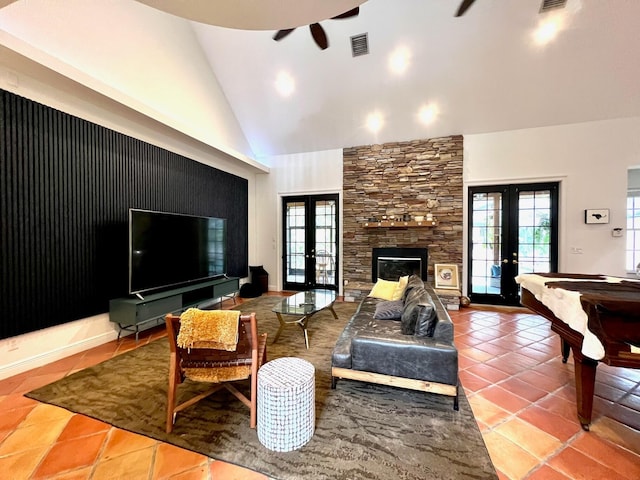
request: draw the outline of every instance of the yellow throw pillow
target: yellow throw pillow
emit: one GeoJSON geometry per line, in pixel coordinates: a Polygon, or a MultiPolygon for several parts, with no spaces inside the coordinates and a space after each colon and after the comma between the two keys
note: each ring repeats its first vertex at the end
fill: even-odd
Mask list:
{"type": "Polygon", "coordinates": [[[382,299],[391,301],[398,286],[399,282],[388,281],[379,278],[371,291],[368,296],[382,299]]]}
{"type": "Polygon", "coordinates": [[[402,297],[407,286],[409,277],[408,275],[406,276],[400,277],[396,288],[393,294],[393,296],[392,300],[400,300],[402,297]]]}

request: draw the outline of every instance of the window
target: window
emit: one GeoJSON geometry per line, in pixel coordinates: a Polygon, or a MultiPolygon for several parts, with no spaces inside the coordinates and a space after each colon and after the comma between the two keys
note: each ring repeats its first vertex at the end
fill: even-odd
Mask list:
{"type": "Polygon", "coordinates": [[[627,231],[626,254],[626,270],[629,272],[635,272],[637,267],[640,263],[640,190],[629,190],[627,198],[627,231]]]}

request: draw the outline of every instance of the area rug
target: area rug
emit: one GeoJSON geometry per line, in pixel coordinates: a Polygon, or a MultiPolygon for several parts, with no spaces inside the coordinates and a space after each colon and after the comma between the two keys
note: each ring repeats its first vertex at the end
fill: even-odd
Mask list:
{"type": "MultiPolygon", "coordinates": [[[[355,303],[335,303],[338,321],[327,311],[318,312],[309,323],[310,348],[306,350],[301,330],[296,325],[285,329],[276,344],[271,344],[279,323],[270,309],[282,298],[271,296],[264,296],[244,303],[237,308],[244,312],[256,311],[260,331],[270,335],[267,349],[269,359],[287,356],[304,358],[313,363],[316,370],[316,430],[311,440],[299,450],[285,453],[272,452],[261,445],[255,431],[249,427],[248,409],[224,390],[178,414],[173,433],[165,434],[165,412],[169,354],[167,339],[163,338],[28,393],[28,397],[86,415],[118,427],[263,473],[271,478],[284,480],[295,479],[379,480],[397,478],[408,480],[437,479],[496,479],[497,476],[468,402],[461,390],[459,411],[452,410],[452,398],[341,379],[335,390],[330,390],[330,356],[336,339],[357,307],[355,303]]],[[[180,394],[191,395],[202,387],[187,381],[181,387],[180,394]]]]}

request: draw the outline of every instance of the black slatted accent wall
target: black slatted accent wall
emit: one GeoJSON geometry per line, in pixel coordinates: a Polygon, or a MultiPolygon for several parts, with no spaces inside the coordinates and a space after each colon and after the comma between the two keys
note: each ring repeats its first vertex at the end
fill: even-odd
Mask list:
{"type": "Polygon", "coordinates": [[[128,209],[134,208],[226,218],[228,235],[228,275],[246,277],[248,268],[248,184],[247,180],[4,91],[0,90],[0,211],[1,219],[0,244],[0,338],[5,338],[109,311],[108,300],[128,294],[128,209]]]}

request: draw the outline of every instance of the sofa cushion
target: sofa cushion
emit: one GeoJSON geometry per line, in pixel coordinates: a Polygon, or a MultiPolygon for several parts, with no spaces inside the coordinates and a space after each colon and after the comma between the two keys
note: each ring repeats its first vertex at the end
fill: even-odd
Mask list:
{"type": "Polygon", "coordinates": [[[417,312],[414,335],[418,337],[433,337],[438,319],[435,307],[433,302],[422,302],[417,305],[417,312]]]}
{"type": "Polygon", "coordinates": [[[404,335],[415,335],[419,337],[433,337],[437,321],[437,315],[434,306],[427,302],[411,303],[404,308],[401,320],[401,330],[404,335]]]}
{"type": "MultiPolygon", "coordinates": [[[[416,287],[408,294],[405,303],[405,309],[412,312],[412,316],[411,320],[407,319],[407,323],[415,321],[413,325],[415,335],[421,337],[433,337],[438,319],[438,314],[436,310],[435,304],[429,292],[423,287],[416,287]]],[[[410,325],[407,325],[407,332],[410,332],[410,325]]]]}
{"type": "Polygon", "coordinates": [[[401,317],[401,328],[402,334],[407,335],[413,335],[415,332],[415,325],[417,318],[416,304],[412,304],[404,308],[401,317]]]}
{"type": "Polygon", "coordinates": [[[405,296],[403,304],[404,305],[401,319],[402,333],[406,335],[413,335],[415,332],[415,327],[419,311],[416,308],[422,296],[427,293],[422,286],[417,286],[413,285],[409,290],[409,286],[407,287],[408,291],[405,296]]]}
{"type": "Polygon", "coordinates": [[[403,300],[404,292],[408,283],[409,276],[404,276],[399,278],[397,287],[396,288],[393,295],[392,300],[403,300]]]}
{"type": "Polygon", "coordinates": [[[424,288],[424,283],[420,277],[414,274],[414,275],[409,276],[406,286],[403,293],[402,300],[406,302],[407,297],[414,289],[419,288],[424,288]]]}
{"type": "Polygon", "coordinates": [[[398,282],[390,281],[382,279],[378,279],[368,296],[378,298],[389,301],[394,299],[394,294],[398,286],[398,282]]]}
{"type": "Polygon", "coordinates": [[[424,286],[412,287],[409,292],[405,295],[404,302],[404,306],[408,306],[412,304],[418,303],[423,296],[428,294],[424,286]]]}
{"type": "Polygon", "coordinates": [[[416,335],[420,337],[433,336],[436,327],[438,316],[432,297],[424,287],[414,286],[405,297],[403,314],[401,318],[403,335],[416,335]]]}
{"type": "Polygon", "coordinates": [[[432,338],[407,337],[403,335],[393,336],[376,332],[362,332],[352,339],[351,351],[352,357],[352,368],[356,370],[365,371],[406,378],[456,385],[458,374],[458,358],[457,351],[454,345],[440,342],[432,338]]]}
{"type": "Polygon", "coordinates": [[[377,304],[375,310],[373,317],[374,319],[385,320],[398,320],[401,318],[404,306],[402,300],[392,300],[390,301],[382,301],[377,304]]]}

